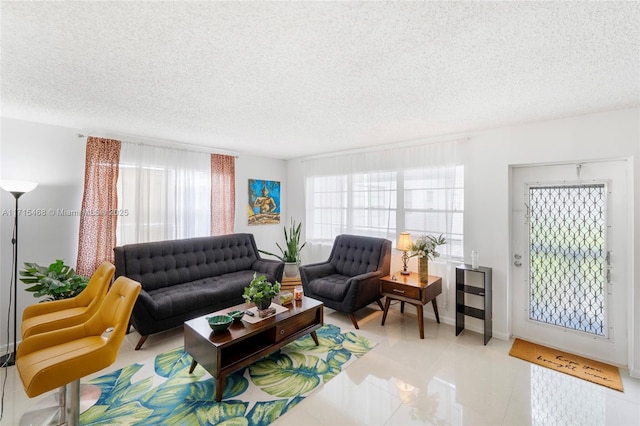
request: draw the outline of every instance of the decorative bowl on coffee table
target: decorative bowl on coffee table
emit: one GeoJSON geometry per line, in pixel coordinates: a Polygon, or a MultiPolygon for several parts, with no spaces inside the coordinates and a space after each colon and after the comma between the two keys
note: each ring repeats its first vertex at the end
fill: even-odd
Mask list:
{"type": "Polygon", "coordinates": [[[231,316],[235,322],[240,322],[243,317],[245,313],[244,311],[240,310],[235,310],[227,313],[227,315],[231,316]]]}
{"type": "Polygon", "coordinates": [[[218,332],[222,331],[227,330],[233,321],[232,317],[228,315],[215,315],[207,318],[209,324],[211,328],[214,332],[218,332]]]}

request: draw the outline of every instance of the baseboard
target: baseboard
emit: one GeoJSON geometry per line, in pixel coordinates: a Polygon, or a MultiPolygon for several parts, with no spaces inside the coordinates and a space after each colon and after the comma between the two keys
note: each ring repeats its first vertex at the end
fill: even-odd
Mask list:
{"type": "MultiPolygon", "coordinates": [[[[492,338],[496,338],[502,340],[509,341],[511,337],[508,333],[501,333],[494,331],[492,333],[492,338]]],[[[451,325],[455,328],[455,318],[439,315],[440,322],[446,324],[451,325]]],[[[466,325],[464,329],[481,334],[485,333],[484,332],[484,328],[478,327],[471,325],[466,325]]],[[[434,314],[430,313],[425,313],[424,317],[431,320],[436,321],[434,314]]]]}

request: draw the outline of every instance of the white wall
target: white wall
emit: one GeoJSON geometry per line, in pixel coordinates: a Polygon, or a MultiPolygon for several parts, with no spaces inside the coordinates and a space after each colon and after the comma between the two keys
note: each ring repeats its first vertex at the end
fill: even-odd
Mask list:
{"type": "MultiPolygon", "coordinates": [[[[79,218],[52,215],[49,209],[80,209],[84,174],[84,140],[77,137],[77,130],[2,118],[1,139],[1,178],[34,181],[38,183],[38,187],[33,191],[22,196],[19,200],[19,209],[38,209],[47,212],[46,216],[19,215],[18,272],[26,261],[48,264],[60,258],[75,268],[76,259],[79,218]]],[[[13,250],[11,242],[14,217],[3,213],[0,219],[1,272],[0,277],[0,307],[1,323],[5,325],[12,269],[11,262],[13,250]]],[[[25,306],[36,301],[32,295],[24,291],[25,285],[18,280],[18,322],[25,306]]],[[[14,197],[5,191],[0,191],[0,211],[6,213],[4,209],[14,209],[14,197]]],[[[0,341],[3,345],[7,342],[4,328],[0,341]]]]}
{"type": "MultiPolygon", "coordinates": [[[[280,253],[277,247],[276,242],[283,246],[284,242],[283,226],[288,225],[289,200],[287,194],[287,185],[286,178],[287,174],[286,161],[242,154],[236,160],[236,210],[235,231],[239,233],[244,232],[253,233],[258,248],[274,253],[280,253]],[[281,224],[248,225],[248,216],[249,198],[248,183],[249,179],[281,181],[281,224]]],[[[266,258],[274,259],[270,256],[262,255],[266,258]]]]}
{"type": "MultiPolygon", "coordinates": [[[[80,130],[11,119],[1,118],[0,163],[0,179],[35,180],[39,185],[33,192],[25,194],[19,201],[19,209],[57,209],[80,210],[84,183],[84,172],[86,139],[77,137],[80,130]]],[[[19,216],[19,249],[18,270],[22,269],[23,262],[29,261],[47,265],[59,258],[74,267],[76,263],[79,222],[79,217],[48,215],[44,216],[19,216]]],[[[236,162],[236,232],[254,232],[258,247],[270,251],[276,250],[275,241],[283,242],[282,225],[247,226],[248,178],[278,180],[282,182],[282,220],[287,220],[286,161],[244,155],[240,155],[236,162]]],[[[11,261],[12,253],[11,236],[14,217],[2,214],[0,221],[0,324],[6,324],[8,298],[11,281],[11,261]]],[[[36,301],[31,294],[24,291],[25,285],[18,280],[18,323],[25,306],[36,301]]],[[[0,191],[0,211],[14,208],[14,198],[8,192],[0,191]]],[[[0,348],[7,342],[3,327],[0,339],[0,348]]]]}
{"type": "MultiPolygon", "coordinates": [[[[480,265],[493,267],[493,336],[505,339],[511,335],[509,274],[510,260],[510,166],[526,164],[568,162],[599,159],[630,158],[631,171],[634,177],[630,187],[634,192],[634,207],[640,198],[640,174],[638,170],[638,156],[640,152],[640,109],[636,108],[611,112],[529,124],[481,132],[470,136],[470,140],[463,144],[462,152],[465,169],[465,219],[464,223],[465,259],[470,264],[470,250],[477,250],[480,254],[480,265]]],[[[289,198],[304,200],[304,169],[300,160],[290,160],[288,168],[289,198]]],[[[455,291],[448,291],[448,300],[438,300],[441,321],[455,324],[455,291]]],[[[640,288],[638,267],[633,265],[632,270],[635,310],[633,322],[640,324],[640,288]]],[[[640,325],[633,332],[635,349],[630,361],[631,372],[640,377],[640,325]]],[[[635,239],[635,265],[639,265],[639,251],[640,215],[636,207],[633,223],[635,239]]],[[[467,327],[480,332],[482,323],[474,318],[467,318],[467,327]]],[[[398,270],[401,266],[399,253],[393,253],[392,270],[398,270]]],[[[304,220],[304,208],[297,207],[294,214],[304,220]]],[[[435,265],[434,270],[443,275],[448,273],[442,265],[435,265]]],[[[454,275],[452,269],[446,277],[453,290],[454,275]]],[[[412,270],[417,271],[417,264],[413,261],[409,264],[412,270]]],[[[433,317],[430,309],[425,309],[425,316],[433,317]]]]}
{"type": "Polygon", "coordinates": [[[618,158],[638,158],[639,135],[637,126],[638,110],[634,109],[538,123],[491,131],[472,137],[465,150],[465,254],[472,249],[479,250],[482,264],[493,267],[494,296],[493,301],[494,311],[493,318],[495,335],[506,337],[511,335],[509,274],[511,262],[510,241],[510,166],[514,165],[579,161],[618,158]]]}

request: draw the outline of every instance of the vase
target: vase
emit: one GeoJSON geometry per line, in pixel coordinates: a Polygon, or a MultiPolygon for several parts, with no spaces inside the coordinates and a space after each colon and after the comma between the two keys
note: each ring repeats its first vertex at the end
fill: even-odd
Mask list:
{"type": "Polygon", "coordinates": [[[256,302],[256,305],[259,310],[263,310],[267,309],[271,305],[272,301],[271,299],[264,299],[266,300],[261,300],[258,302],[256,302]]]}
{"type": "Polygon", "coordinates": [[[284,271],[284,277],[289,278],[294,278],[298,277],[298,264],[294,262],[285,262],[284,271]]]}
{"type": "Polygon", "coordinates": [[[419,257],[418,262],[418,268],[419,280],[422,282],[428,282],[428,257],[424,256],[425,257],[419,257]]]}

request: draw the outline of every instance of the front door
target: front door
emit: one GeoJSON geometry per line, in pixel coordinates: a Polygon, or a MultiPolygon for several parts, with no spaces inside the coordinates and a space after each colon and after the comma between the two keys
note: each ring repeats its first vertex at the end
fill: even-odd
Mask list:
{"type": "Polygon", "coordinates": [[[620,160],[574,164],[513,167],[512,172],[512,248],[511,252],[512,318],[514,336],[577,354],[619,365],[627,366],[627,320],[629,290],[630,234],[627,227],[629,215],[627,181],[627,161],[620,160]]]}

